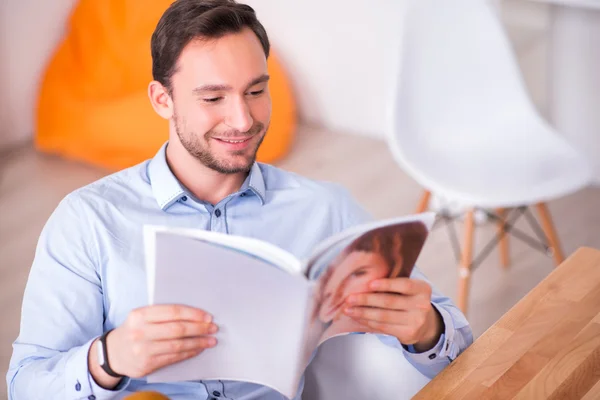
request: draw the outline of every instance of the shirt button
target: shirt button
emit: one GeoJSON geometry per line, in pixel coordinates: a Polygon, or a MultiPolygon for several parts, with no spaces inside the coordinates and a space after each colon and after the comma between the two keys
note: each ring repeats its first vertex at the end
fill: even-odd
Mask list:
{"type": "Polygon", "coordinates": [[[88,398],[88,400],[96,400],[96,396],[94,395],[90,395],[88,398]]]}
{"type": "Polygon", "coordinates": [[[187,202],[187,196],[184,196],[180,199],[185,202],[186,200],[187,202]]]}
{"type": "Polygon", "coordinates": [[[245,197],[246,195],[245,191],[243,194],[242,192],[240,196],[242,197],[245,197]]]}
{"type": "Polygon", "coordinates": [[[80,391],[81,389],[81,385],[78,381],[75,386],[75,389],[76,391],[80,391]]]}
{"type": "Polygon", "coordinates": [[[436,358],[436,354],[430,354],[428,358],[431,360],[435,359],[436,358]]]}
{"type": "Polygon", "coordinates": [[[215,215],[217,218],[220,217],[221,213],[222,212],[218,209],[215,210],[215,215]]]}
{"type": "Polygon", "coordinates": [[[216,397],[220,397],[221,395],[221,393],[215,390],[215,391],[212,392],[212,394],[216,397]]]}

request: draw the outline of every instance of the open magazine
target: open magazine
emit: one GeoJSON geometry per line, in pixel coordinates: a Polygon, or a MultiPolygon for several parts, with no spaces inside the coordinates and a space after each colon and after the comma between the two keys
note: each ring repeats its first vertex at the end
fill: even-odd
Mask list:
{"type": "Polygon", "coordinates": [[[435,219],[434,213],[423,213],[406,217],[381,221],[354,227],[331,237],[317,246],[307,260],[301,260],[276,246],[260,240],[207,231],[156,226],[145,226],[144,234],[149,304],[183,304],[199,308],[211,314],[220,329],[215,335],[219,344],[195,357],[158,370],[148,376],[148,382],[162,382],[196,380],[235,380],[255,383],[271,387],[289,398],[296,394],[300,381],[313,353],[324,340],[343,334],[372,332],[369,328],[342,313],[345,300],[352,293],[367,292],[369,282],[378,278],[406,277],[410,275],[435,219]]]}

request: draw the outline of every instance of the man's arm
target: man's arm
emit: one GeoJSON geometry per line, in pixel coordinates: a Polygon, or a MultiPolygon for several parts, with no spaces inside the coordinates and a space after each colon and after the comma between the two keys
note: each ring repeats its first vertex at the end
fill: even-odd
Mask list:
{"type": "Polygon", "coordinates": [[[443,331],[436,344],[430,349],[419,352],[411,345],[402,345],[396,337],[387,335],[377,335],[382,342],[393,347],[400,348],[409,362],[424,375],[430,378],[433,378],[470,345],[473,343],[473,337],[471,329],[467,320],[463,313],[454,305],[451,299],[441,294],[415,266],[411,278],[426,281],[432,288],[432,295],[431,302],[441,317],[443,322],[443,331]]]}
{"type": "MultiPolygon", "coordinates": [[[[113,398],[116,392],[102,389],[95,383],[88,370],[88,352],[92,341],[103,333],[103,298],[97,261],[96,247],[92,239],[92,229],[78,203],[79,199],[71,195],[62,201],[47,222],[40,236],[24,295],[20,333],[13,346],[13,354],[7,375],[8,396],[10,400],[41,398],[59,398],[64,399],[87,398],[93,394],[97,400],[113,398]]],[[[126,378],[117,386],[117,390],[128,384],[126,378]]]]}
{"type": "MultiPolygon", "coordinates": [[[[402,345],[396,336],[378,334],[379,339],[386,344],[399,349],[403,352],[407,360],[417,369],[427,377],[433,378],[473,342],[472,331],[466,318],[463,314],[453,303],[451,299],[445,296],[435,288],[427,278],[415,266],[410,278],[427,282],[432,288],[431,303],[441,317],[443,324],[443,332],[434,346],[427,351],[418,352],[412,345],[402,345]]],[[[339,227],[335,232],[373,220],[372,216],[352,197],[346,189],[338,188],[336,195],[336,210],[339,216],[339,227]]]]}

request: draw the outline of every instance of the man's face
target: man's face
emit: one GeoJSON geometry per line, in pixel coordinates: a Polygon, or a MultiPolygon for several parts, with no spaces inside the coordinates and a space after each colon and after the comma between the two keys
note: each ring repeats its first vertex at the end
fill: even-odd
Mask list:
{"type": "Polygon", "coordinates": [[[245,29],[239,33],[229,34],[216,40],[204,41],[193,41],[185,47],[178,61],[178,68],[172,77],[172,96],[174,108],[173,122],[178,137],[169,140],[179,140],[187,151],[208,167],[220,173],[229,174],[249,171],[255,160],[257,151],[263,139],[269,124],[271,113],[271,101],[268,88],[267,61],[262,47],[256,35],[249,29],[245,29]]]}

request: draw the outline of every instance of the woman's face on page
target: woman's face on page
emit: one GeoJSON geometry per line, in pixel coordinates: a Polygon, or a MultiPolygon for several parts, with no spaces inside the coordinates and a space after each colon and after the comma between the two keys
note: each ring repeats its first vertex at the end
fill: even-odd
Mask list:
{"type": "Polygon", "coordinates": [[[319,318],[324,322],[328,322],[335,318],[342,310],[345,300],[350,294],[368,292],[368,284],[373,280],[387,277],[390,273],[390,269],[384,258],[378,253],[356,251],[349,254],[336,265],[332,266],[334,269],[332,274],[325,286],[323,298],[319,314],[319,318]]]}

